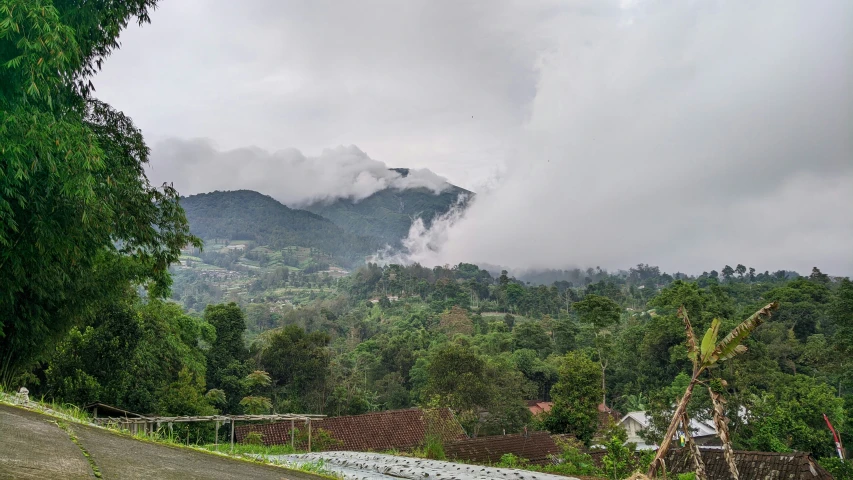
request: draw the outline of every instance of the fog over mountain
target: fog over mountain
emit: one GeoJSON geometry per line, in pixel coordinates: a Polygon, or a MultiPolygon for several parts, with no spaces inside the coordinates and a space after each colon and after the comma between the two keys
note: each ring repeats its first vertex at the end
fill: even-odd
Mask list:
{"type": "Polygon", "coordinates": [[[543,55],[537,93],[521,150],[498,188],[479,196],[462,218],[452,215],[429,231],[412,231],[412,259],[429,264],[480,261],[520,267],[544,267],[557,264],[628,266],[643,260],[667,269],[695,272],[741,262],[760,268],[792,268],[807,272],[814,264],[836,274],[853,273],[853,99],[851,94],[853,47],[851,3],[724,2],[712,4],[674,3],[641,3],[623,10],[621,18],[566,11],[544,24],[558,40],[555,50],[543,55]]]}
{"type": "Polygon", "coordinates": [[[293,148],[272,152],[256,147],[220,150],[208,139],[185,140],[174,138],[158,142],[152,149],[152,159],[148,174],[155,183],[172,182],[179,191],[185,195],[221,190],[250,189],[269,195],[286,204],[296,206],[317,202],[326,202],[341,198],[359,201],[382,189],[427,188],[437,194],[449,187],[447,180],[426,169],[412,169],[404,176],[384,163],[373,159],[354,146],[341,146],[324,150],[318,156],[310,157],[293,148]]]}
{"type": "MultiPolygon", "coordinates": [[[[172,180],[185,190],[254,188],[278,198],[318,199],[338,195],[358,198],[400,181],[382,165],[430,169],[479,194],[466,211],[452,213],[428,229],[413,224],[404,259],[429,264],[479,262],[516,267],[600,266],[615,269],[646,261],[667,270],[695,273],[740,262],[761,270],[790,269],[806,272],[816,265],[831,274],[853,274],[853,28],[853,3],[845,1],[808,2],[777,0],[698,2],[625,0],[618,1],[580,0],[568,2],[489,2],[467,5],[450,2],[381,2],[370,8],[315,2],[301,4],[262,2],[237,16],[233,6],[164,6],[140,45],[168,41],[191,16],[200,14],[199,37],[183,35],[183,47],[162,60],[178,69],[154,80],[157,93],[173,103],[167,119],[150,99],[119,97],[121,81],[133,82],[132,64],[151,58],[133,41],[149,28],[129,30],[124,47],[96,83],[107,100],[134,113],[141,126],[155,137],[214,138],[222,147],[199,141],[171,140],[154,146],[152,177],[172,180]],[[205,42],[210,25],[226,24],[237,44],[212,53],[205,42]],[[312,160],[338,169],[337,174],[304,165],[312,160]],[[259,144],[267,151],[240,147],[259,144]]],[[[438,186],[443,179],[423,171],[422,183],[438,186]]]]}

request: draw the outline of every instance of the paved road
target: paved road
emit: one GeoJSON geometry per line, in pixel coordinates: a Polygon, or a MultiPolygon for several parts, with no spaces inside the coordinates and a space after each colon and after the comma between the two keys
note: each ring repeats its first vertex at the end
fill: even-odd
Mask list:
{"type": "MultiPolygon", "coordinates": [[[[185,480],[204,479],[317,480],[321,477],[277,467],[237,460],[197,451],[139,441],[98,428],[69,423],[68,426],[101,472],[104,479],[168,479],[185,480]]],[[[82,451],[56,423],[54,418],[20,408],[0,405],[0,479],[95,479],[92,468],[82,451]]]]}
{"type": "Polygon", "coordinates": [[[94,478],[93,471],[79,447],[69,440],[69,436],[55,424],[48,421],[48,417],[20,409],[0,405],[0,479],[42,479],[51,478],[84,479],[94,478]]]}

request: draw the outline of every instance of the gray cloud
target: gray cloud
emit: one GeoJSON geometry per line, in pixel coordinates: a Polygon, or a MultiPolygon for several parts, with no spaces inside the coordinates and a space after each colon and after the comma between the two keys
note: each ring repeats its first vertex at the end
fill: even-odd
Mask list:
{"type": "Polygon", "coordinates": [[[272,151],[294,147],[312,156],[331,146],[356,144],[373,157],[396,165],[429,169],[454,180],[456,184],[473,188],[501,162],[526,116],[536,89],[536,60],[544,40],[538,38],[535,27],[543,8],[518,8],[510,1],[500,0],[478,3],[422,0],[399,2],[375,1],[355,2],[254,0],[246,3],[223,0],[166,0],[152,15],[152,24],[128,29],[121,37],[123,47],[110,58],[95,83],[99,96],[132,116],[150,139],[181,138],[213,138],[224,150],[253,145],[272,151]]]}
{"type": "MultiPolygon", "coordinates": [[[[409,241],[411,258],[428,263],[472,261],[521,267],[600,266],[619,269],[644,261],[671,270],[698,272],[740,262],[762,270],[785,268],[807,271],[814,265],[836,274],[853,274],[853,100],[849,86],[853,83],[853,3],[842,0],[812,2],[777,0],[684,2],[676,0],[424,2],[243,2],[171,0],[152,16],[153,25],[130,29],[96,81],[100,96],[134,117],[150,139],[212,137],[218,146],[208,157],[229,159],[238,152],[267,167],[299,157],[322,159],[328,146],[355,144],[372,157],[393,166],[426,168],[479,193],[474,204],[464,215],[452,215],[429,231],[416,227],[409,241]]],[[[257,184],[286,191],[291,187],[235,166],[205,173],[207,185],[236,188],[257,184]]],[[[153,171],[179,183],[188,177],[156,147],[153,171]]],[[[369,175],[363,185],[350,169],[340,179],[354,178],[350,191],[362,193],[387,180],[369,175]]],[[[320,174],[316,190],[291,190],[303,196],[317,195],[339,185],[320,174]]],[[[193,175],[209,160],[201,155],[193,175]]]]}
{"type": "Polygon", "coordinates": [[[836,274],[853,273],[853,100],[851,96],[853,53],[853,9],[848,2],[773,2],[639,3],[618,17],[565,11],[546,24],[560,44],[555,51],[543,57],[540,80],[523,147],[498,188],[478,198],[462,219],[450,219],[433,227],[441,232],[412,232],[429,240],[430,249],[413,240],[413,259],[428,263],[453,263],[462,259],[521,267],[590,266],[626,267],[639,262],[658,264],[668,270],[698,272],[740,262],[762,269],[790,268],[808,272],[814,264],[836,274]]]}
{"type": "Polygon", "coordinates": [[[438,194],[448,186],[447,180],[426,169],[411,169],[405,177],[389,168],[385,163],[375,160],[354,146],[327,149],[315,157],[309,157],[294,148],[273,152],[254,147],[224,150],[218,150],[212,141],[204,139],[190,140],[168,139],[153,146],[148,176],[156,184],[170,182],[184,195],[220,190],[251,189],[270,195],[286,204],[296,206],[322,201],[330,201],[340,198],[348,198],[359,201],[384,188],[406,189],[411,188],[427,188],[438,194]]]}

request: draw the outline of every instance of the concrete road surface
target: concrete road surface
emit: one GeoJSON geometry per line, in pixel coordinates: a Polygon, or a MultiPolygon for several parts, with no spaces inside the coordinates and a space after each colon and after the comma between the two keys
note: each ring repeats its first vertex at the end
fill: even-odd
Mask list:
{"type": "Polygon", "coordinates": [[[192,450],[140,441],[99,428],[65,422],[80,444],[74,443],[68,433],[58,426],[55,418],[22,408],[0,405],[0,479],[95,479],[92,463],[84,456],[81,446],[88,452],[91,460],[100,471],[104,479],[168,479],[184,480],[205,479],[316,480],[322,477],[278,467],[243,461],[192,450]]]}

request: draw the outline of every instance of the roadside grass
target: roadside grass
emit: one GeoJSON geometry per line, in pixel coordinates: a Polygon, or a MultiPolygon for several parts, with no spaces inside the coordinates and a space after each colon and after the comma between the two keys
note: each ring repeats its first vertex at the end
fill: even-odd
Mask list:
{"type": "Polygon", "coordinates": [[[89,464],[95,477],[98,478],[102,478],[102,474],[99,468],[89,453],[79,440],[69,424],[61,420],[54,421],[59,428],[63,430],[68,435],[70,440],[79,448],[89,464]]]}
{"type": "Polygon", "coordinates": [[[232,453],[230,444],[222,443],[217,445],[211,444],[202,445],[201,448],[214,452],[238,455],[261,455],[265,456],[272,455],[286,455],[298,453],[304,453],[295,451],[290,445],[261,445],[239,444],[235,443],[233,452],[232,453]]]}

